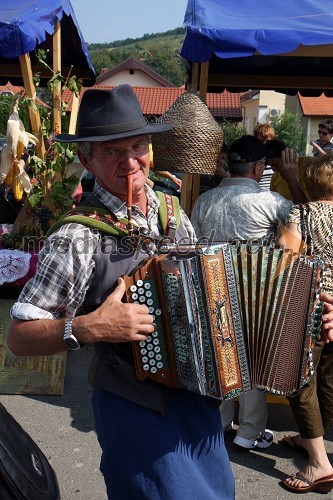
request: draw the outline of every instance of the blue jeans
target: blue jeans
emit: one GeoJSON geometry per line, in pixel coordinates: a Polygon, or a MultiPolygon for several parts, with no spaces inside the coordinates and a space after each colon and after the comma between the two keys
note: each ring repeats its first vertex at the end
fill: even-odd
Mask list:
{"type": "Polygon", "coordinates": [[[187,500],[234,500],[234,479],[224,442],[219,407],[212,401],[188,391],[174,391],[163,414],[135,404],[109,392],[94,388],[93,397],[93,405],[97,435],[102,449],[101,468],[106,484],[108,496],[111,500],[138,500],[149,499],[174,500],[180,498],[187,500]]]}

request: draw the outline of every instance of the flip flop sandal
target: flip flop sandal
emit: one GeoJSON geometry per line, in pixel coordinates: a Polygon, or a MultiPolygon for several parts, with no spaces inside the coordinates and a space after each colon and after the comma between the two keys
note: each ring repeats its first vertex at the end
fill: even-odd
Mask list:
{"type": "Polygon", "coordinates": [[[301,444],[297,442],[297,437],[298,439],[299,435],[291,436],[292,435],[289,435],[285,436],[278,442],[294,450],[300,451],[308,456],[308,452],[301,444]]]}
{"type": "Polygon", "coordinates": [[[302,475],[299,471],[297,474],[289,476],[284,480],[281,483],[283,487],[290,491],[298,493],[304,493],[313,491],[323,493],[329,493],[333,488],[333,474],[312,482],[302,476],[302,475]],[[286,482],[286,479],[297,479],[307,484],[309,486],[294,486],[286,482]]]}

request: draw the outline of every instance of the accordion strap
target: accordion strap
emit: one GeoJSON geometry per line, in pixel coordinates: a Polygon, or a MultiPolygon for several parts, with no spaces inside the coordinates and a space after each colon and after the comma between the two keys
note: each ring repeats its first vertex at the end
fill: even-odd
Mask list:
{"type": "MultiPolygon", "coordinates": [[[[128,235],[128,218],[118,219],[116,215],[109,210],[98,207],[86,206],[80,206],[72,209],[57,221],[49,230],[46,236],[49,236],[60,227],[69,223],[77,223],[110,235],[121,237],[128,235]]],[[[160,202],[159,211],[159,216],[164,234],[172,238],[175,238],[175,233],[179,226],[180,222],[180,208],[178,198],[161,192],[155,192],[160,202]]],[[[134,229],[139,229],[137,225],[134,229]]]]}

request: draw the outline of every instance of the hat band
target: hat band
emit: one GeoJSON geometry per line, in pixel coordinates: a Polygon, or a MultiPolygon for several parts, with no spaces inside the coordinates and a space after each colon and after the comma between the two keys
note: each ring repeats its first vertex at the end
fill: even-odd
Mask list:
{"type": "Polygon", "coordinates": [[[78,136],[85,136],[89,137],[98,136],[104,136],[116,134],[124,132],[129,132],[133,130],[137,130],[147,126],[147,122],[144,118],[139,120],[118,124],[101,126],[87,127],[78,127],[78,136]]]}

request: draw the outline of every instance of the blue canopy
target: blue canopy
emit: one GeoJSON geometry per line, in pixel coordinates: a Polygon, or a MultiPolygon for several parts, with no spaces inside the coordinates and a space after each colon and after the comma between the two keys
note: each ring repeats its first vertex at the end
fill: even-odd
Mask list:
{"type": "MultiPolygon", "coordinates": [[[[1,0],[0,17],[0,83],[6,83],[8,79],[14,84],[22,85],[21,72],[18,57],[29,52],[34,65],[36,61],[33,51],[37,48],[49,50],[47,63],[52,67],[52,36],[55,30],[56,20],[61,21],[61,49],[62,71],[65,77],[72,67],[72,74],[84,79],[85,85],[92,85],[95,80],[95,72],[88,53],[87,47],[80,30],[71,4],[69,0],[1,0]]],[[[42,75],[42,83],[45,84],[50,75],[42,75]]]]}
{"type": "MultiPolygon", "coordinates": [[[[184,21],[186,32],[181,54],[187,61],[198,62],[211,61],[209,72],[213,71],[216,81],[218,75],[229,75],[229,78],[222,78],[219,83],[220,87],[251,88],[273,88],[277,84],[279,88],[292,89],[316,89],[320,94],[322,90],[333,88],[332,70],[333,56],[333,30],[333,0],[301,0],[297,2],[276,0],[188,0],[184,21]],[[231,74],[234,78],[233,83],[229,82],[231,74]],[[257,81],[259,85],[255,86],[251,83],[257,81]],[[259,78],[246,78],[251,75],[259,78]]],[[[208,81],[208,86],[214,84],[208,81]]]]}

